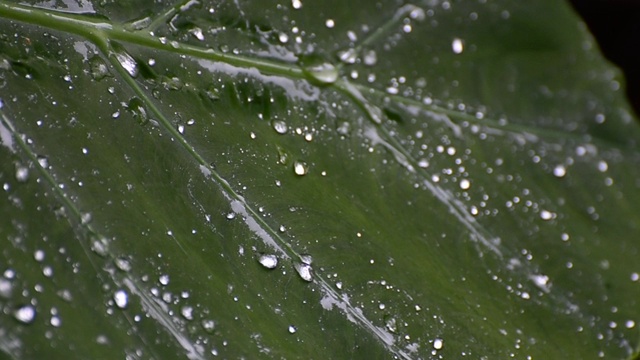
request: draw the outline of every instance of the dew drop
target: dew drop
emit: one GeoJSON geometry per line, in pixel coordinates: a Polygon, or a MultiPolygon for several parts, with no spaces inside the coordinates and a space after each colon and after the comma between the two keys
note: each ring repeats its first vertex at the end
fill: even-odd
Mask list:
{"type": "Polygon", "coordinates": [[[35,319],[36,315],[36,311],[34,307],[31,305],[25,305],[15,310],[13,314],[15,319],[24,324],[28,324],[32,323],[35,319]]]}
{"type": "Polygon", "coordinates": [[[276,132],[280,134],[284,134],[287,133],[288,129],[288,127],[286,123],[284,121],[280,120],[275,120],[272,122],[272,126],[276,132]]]}
{"type": "Polygon", "coordinates": [[[332,19],[327,19],[325,22],[325,26],[328,28],[333,28],[335,25],[335,21],[332,19]]]}
{"type": "Polygon", "coordinates": [[[101,57],[96,55],[90,58],[89,60],[90,74],[94,80],[99,81],[110,75],[109,69],[105,61],[101,57]]]}
{"type": "Polygon", "coordinates": [[[117,307],[121,309],[123,309],[127,307],[128,303],[128,294],[123,290],[119,290],[114,293],[113,298],[117,307]]]}
{"type": "Polygon", "coordinates": [[[295,161],[293,165],[295,174],[299,176],[302,176],[308,173],[308,167],[306,163],[301,161],[295,161]]]}
{"type": "Polygon", "coordinates": [[[311,269],[312,271],[311,265],[303,263],[295,264],[295,268],[299,275],[304,281],[311,282],[312,280],[312,274],[311,269]]]}
{"type": "Polygon", "coordinates": [[[288,328],[288,332],[292,334],[296,333],[297,329],[295,326],[291,325],[288,328]]]}
{"type": "Polygon", "coordinates": [[[459,184],[460,188],[463,190],[468,190],[470,188],[471,184],[471,182],[467,179],[462,179],[459,184]]]}
{"type": "Polygon", "coordinates": [[[271,254],[262,254],[258,259],[259,263],[264,267],[268,269],[275,269],[278,263],[278,259],[275,255],[271,254]]]}
{"type": "Polygon", "coordinates": [[[300,0],[292,0],[292,6],[294,9],[298,9],[302,8],[302,1],[300,0]]]}

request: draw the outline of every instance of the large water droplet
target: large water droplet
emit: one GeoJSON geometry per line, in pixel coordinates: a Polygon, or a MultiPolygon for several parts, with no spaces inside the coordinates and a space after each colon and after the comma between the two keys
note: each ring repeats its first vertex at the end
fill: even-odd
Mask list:
{"type": "Polygon", "coordinates": [[[464,50],[464,44],[462,40],[458,38],[454,38],[451,45],[452,47],[453,52],[456,54],[461,54],[464,50]]]}
{"type": "Polygon", "coordinates": [[[33,322],[35,320],[36,312],[35,308],[31,305],[26,305],[19,308],[14,311],[14,318],[20,322],[25,324],[29,324],[33,322]]]}
{"type": "Polygon", "coordinates": [[[275,255],[271,254],[263,254],[259,256],[258,260],[260,264],[264,267],[268,269],[275,269],[278,263],[278,259],[275,255]]]}
{"type": "Polygon", "coordinates": [[[443,348],[443,343],[444,343],[443,339],[437,338],[436,338],[433,343],[433,347],[435,350],[439,350],[443,348]]]}
{"type": "Polygon", "coordinates": [[[364,64],[368,66],[372,66],[376,64],[377,62],[377,55],[375,51],[373,50],[369,50],[365,52],[363,56],[363,60],[364,64]]]}

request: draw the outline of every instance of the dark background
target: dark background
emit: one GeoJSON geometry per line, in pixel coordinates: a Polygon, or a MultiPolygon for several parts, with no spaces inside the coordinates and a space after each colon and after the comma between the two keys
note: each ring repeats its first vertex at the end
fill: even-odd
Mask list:
{"type": "Polygon", "coordinates": [[[602,51],[607,58],[623,70],[626,78],[626,89],[629,100],[635,111],[636,115],[640,115],[640,0],[569,0],[576,10],[582,17],[599,44],[602,51]]]}

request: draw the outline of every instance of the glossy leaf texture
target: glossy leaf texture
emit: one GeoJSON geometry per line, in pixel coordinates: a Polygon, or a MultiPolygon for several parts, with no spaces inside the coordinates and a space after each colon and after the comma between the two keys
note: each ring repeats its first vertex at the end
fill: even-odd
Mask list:
{"type": "Polygon", "coordinates": [[[0,159],[1,208],[0,349],[8,358],[288,358],[351,358],[452,359],[539,358],[622,359],[636,357],[640,300],[639,238],[640,130],[623,97],[620,73],[604,61],[584,26],[566,4],[556,1],[366,1],[70,1],[0,1],[0,159]]]}

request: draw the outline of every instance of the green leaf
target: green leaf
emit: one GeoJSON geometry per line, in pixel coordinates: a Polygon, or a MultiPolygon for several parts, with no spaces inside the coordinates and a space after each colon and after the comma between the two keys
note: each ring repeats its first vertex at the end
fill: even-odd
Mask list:
{"type": "Polygon", "coordinates": [[[390,358],[637,358],[640,286],[639,247],[640,130],[623,97],[620,73],[603,60],[587,31],[567,5],[556,1],[424,1],[409,6],[396,1],[249,1],[167,1],[0,2],[0,159],[1,206],[0,349],[8,358],[390,358]]]}

